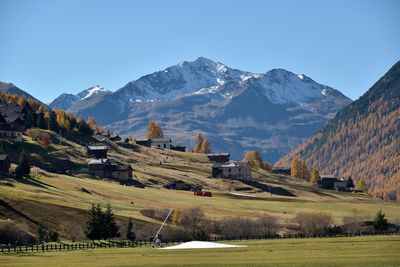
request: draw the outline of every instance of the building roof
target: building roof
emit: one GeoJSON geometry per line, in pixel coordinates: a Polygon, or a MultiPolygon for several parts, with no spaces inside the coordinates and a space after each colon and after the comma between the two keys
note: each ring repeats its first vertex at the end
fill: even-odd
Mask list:
{"type": "Polygon", "coordinates": [[[230,162],[221,163],[217,163],[213,164],[212,168],[226,168],[241,167],[245,167],[249,165],[249,162],[245,161],[228,161],[230,162]]]}
{"type": "Polygon", "coordinates": [[[206,155],[208,156],[206,157],[211,157],[224,156],[228,156],[229,158],[230,154],[228,153],[210,153],[206,155]]]}
{"type": "Polygon", "coordinates": [[[89,146],[87,147],[91,150],[107,150],[108,148],[108,146],[102,145],[97,145],[93,146],[89,146]]]}
{"type": "Polygon", "coordinates": [[[171,138],[154,138],[150,139],[151,141],[152,142],[171,142],[171,138]]]}
{"type": "Polygon", "coordinates": [[[8,155],[6,154],[0,154],[0,161],[3,161],[8,158],[8,155]]]}
{"type": "Polygon", "coordinates": [[[108,159],[91,159],[88,164],[91,165],[100,165],[108,163],[108,159]]]}

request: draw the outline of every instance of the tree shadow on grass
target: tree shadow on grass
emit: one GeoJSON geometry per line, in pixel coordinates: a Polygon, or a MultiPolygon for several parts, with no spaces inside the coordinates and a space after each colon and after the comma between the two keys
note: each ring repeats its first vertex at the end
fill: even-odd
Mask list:
{"type": "Polygon", "coordinates": [[[49,184],[42,182],[41,181],[30,178],[27,178],[25,177],[23,178],[16,179],[16,181],[20,182],[20,183],[33,186],[44,188],[48,187],[57,188],[49,184]]]}
{"type": "Polygon", "coordinates": [[[277,195],[291,197],[297,197],[296,195],[286,189],[281,187],[277,187],[271,186],[254,181],[243,181],[243,183],[261,190],[265,192],[272,193],[273,195],[277,195]]]}

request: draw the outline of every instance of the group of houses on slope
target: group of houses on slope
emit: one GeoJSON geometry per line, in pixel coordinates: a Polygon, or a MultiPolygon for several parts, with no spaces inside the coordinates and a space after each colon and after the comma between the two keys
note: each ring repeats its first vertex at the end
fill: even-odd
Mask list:
{"type": "Polygon", "coordinates": [[[26,111],[24,106],[20,106],[14,103],[7,103],[0,101],[0,140],[22,141],[22,133],[25,129],[26,111]]]}
{"type": "Polygon", "coordinates": [[[131,166],[126,164],[116,163],[118,162],[112,162],[108,156],[108,146],[103,144],[96,145],[91,145],[87,147],[87,155],[92,157],[88,163],[89,170],[91,174],[96,177],[112,179],[120,182],[129,184],[133,177],[133,170],[131,166]]]}

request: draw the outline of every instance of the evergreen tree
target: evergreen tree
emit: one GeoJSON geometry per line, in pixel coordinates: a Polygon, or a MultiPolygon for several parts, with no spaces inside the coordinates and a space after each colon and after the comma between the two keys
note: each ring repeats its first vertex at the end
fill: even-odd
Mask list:
{"type": "Polygon", "coordinates": [[[354,188],[354,183],[351,177],[349,177],[346,182],[346,187],[349,188],[354,188]]]}
{"type": "Polygon", "coordinates": [[[312,170],[311,178],[310,182],[312,186],[316,186],[318,181],[320,177],[319,173],[314,167],[312,170]]]}
{"type": "Polygon", "coordinates": [[[135,233],[133,231],[133,224],[132,219],[129,219],[128,222],[128,224],[126,232],[126,238],[130,241],[135,241],[136,237],[135,233]]]}
{"type": "Polygon", "coordinates": [[[48,127],[48,129],[56,132],[58,131],[58,126],[55,112],[53,111],[51,111],[50,113],[49,111],[48,127]]]}
{"type": "Polygon", "coordinates": [[[110,203],[108,203],[106,207],[106,210],[104,214],[104,236],[103,234],[104,239],[109,239],[120,236],[119,230],[119,226],[116,224],[115,217],[112,210],[110,203]]]}
{"type": "Polygon", "coordinates": [[[40,112],[38,115],[37,122],[36,124],[38,128],[42,129],[46,129],[47,128],[46,126],[46,122],[44,117],[44,113],[40,112]]]}
{"type": "Polygon", "coordinates": [[[386,218],[385,219],[385,214],[383,214],[381,210],[376,214],[376,217],[374,221],[374,228],[377,230],[387,230],[388,228],[388,222],[386,218]]]}
{"type": "Polygon", "coordinates": [[[91,208],[89,212],[89,217],[84,232],[87,238],[91,240],[99,240],[103,238],[104,234],[104,217],[100,204],[95,204],[93,202],[91,208]]]}
{"type": "Polygon", "coordinates": [[[24,150],[23,150],[20,155],[19,159],[18,164],[15,170],[16,178],[20,179],[21,178],[28,176],[30,173],[30,167],[28,159],[24,150]]]}
{"type": "Polygon", "coordinates": [[[39,243],[43,243],[46,239],[46,232],[42,225],[39,225],[37,233],[37,238],[39,243]]]}

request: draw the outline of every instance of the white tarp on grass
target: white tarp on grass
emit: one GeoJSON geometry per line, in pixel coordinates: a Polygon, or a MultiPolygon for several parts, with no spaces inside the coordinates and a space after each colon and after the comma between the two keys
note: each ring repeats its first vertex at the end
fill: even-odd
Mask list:
{"type": "Polygon", "coordinates": [[[248,247],[245,245],[235,245],[218,243],[201,241],[192,241],[184,243],[178,245],[161,248],[159,249],[196,249],[215,248],[231,248],[244,247],[248,247]]]}

